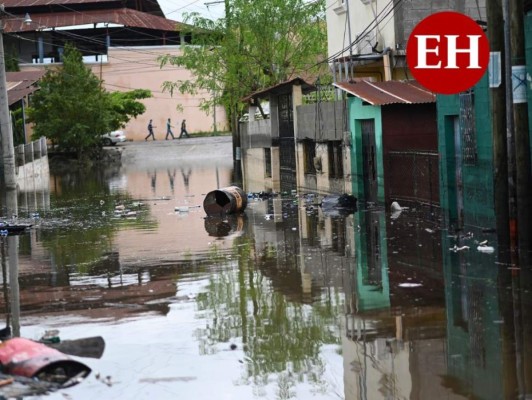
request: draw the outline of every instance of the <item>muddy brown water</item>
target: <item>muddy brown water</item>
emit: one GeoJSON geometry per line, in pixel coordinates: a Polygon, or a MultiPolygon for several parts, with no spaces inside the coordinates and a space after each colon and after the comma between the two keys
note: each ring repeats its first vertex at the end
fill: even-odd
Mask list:
{"type": "Polygon", "coordinates": [[[496,252],[480,252],[477,245],[486,239],[498,251],[494,234],[471,230],[459,236],[447,231],[436,209],[410,209],[393,216],[384,209],[366,209],[362,203],[357,213],[325,215],[317,205],[320,196],[300,191],[263,199],[250,195],[245,214],[208,218],[201,206],[206,192],[239,183],[233,167],[230,138],[209,138],[168,142],[130,143],[117,147],[123,156],[123,166],[78,173],[73,169],[51,174],[50,190],[29,196],[35,201],[25,202],[20,194],[21,213],[32,219],[34,226],[23,235],[1,239],[7,296],[2,299],[2,312],[22,337],[38,339],[48,330],[57,329],[63,341],[101,335],[107,344],[101,359],[77,357],[92,369],[90,376],[78,385],[42,398],[53,399],[441,399],[514,399],[521,393],[531,393],[531,295],[528,268],[504,262],[496,252]],[[454,244],[470,248],[454,252],[454,244]]]}

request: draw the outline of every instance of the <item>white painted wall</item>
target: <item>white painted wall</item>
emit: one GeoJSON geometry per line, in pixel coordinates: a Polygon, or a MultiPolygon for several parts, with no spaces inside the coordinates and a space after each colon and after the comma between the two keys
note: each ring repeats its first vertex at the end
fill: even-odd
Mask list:
{"type": "MultiPolygon", "coordinates": [[[[355,40],[358,35],[362,34],[367,27],[371,25],[374,28],[369,30],[369,35],[352,49],[353,54],[364,54],[373,53],[371,48],[377,40],[379,43],[378,48],[381,50],[389,46],[393,49],[395,44],[395,40],[393,11],[376,26],[372,23],[385,7],[387,11],[391,9],[392,1],[388,0],[326,0],[327,7],[326,14],[328,41],[328,56],[336,58],[349,55],[349,49],[338,55],[336,54],[348,46],[350,42],[349,37],[349,26],[347,22],[347,8],[349,8],[351,32],[351,42],[355,40]]],[[[379,21],[387,12],[385,10],[379,18],[379,21]]]]}

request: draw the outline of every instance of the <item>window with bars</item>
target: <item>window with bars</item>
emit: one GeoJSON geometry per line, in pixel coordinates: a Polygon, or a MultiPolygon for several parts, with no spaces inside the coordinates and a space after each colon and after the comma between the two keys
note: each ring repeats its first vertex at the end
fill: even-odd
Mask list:
{"type": "Polygon", "coordinates": [[[271,148],[264,148],[265,171],[265,177],[267,178],[271,178],[272,176],[272,172],[271,153],[271,148]]]}
{"type": "Polygon", "coordinates": [[[475,165],[477,162],[477,142],[475,124],[474,101],[474,94],[472,90],[470,90],[459,94],[460,105],[460,113],[459,117],[460,133],[462,140],[462,157],[464,165],[475,165]]]}
{"type": "Polygon", "coordinates": [[[343,170],[342,147],[342,141],[329,141],[328,144],[328,150],[329,172],[329,178],[343,178],[343,170]]]}
{"type": "Polygon", "coordinates": [[[316,145],[314,141],[310,140],[306,140],[303,142],[304,160],[304,170],[305,174],[316,174],[316,170],[314,162],[316,155],[316,145]]]}

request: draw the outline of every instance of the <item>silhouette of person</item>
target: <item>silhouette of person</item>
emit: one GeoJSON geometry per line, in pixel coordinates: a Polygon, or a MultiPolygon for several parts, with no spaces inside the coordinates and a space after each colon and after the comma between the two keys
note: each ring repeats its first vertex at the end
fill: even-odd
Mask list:
{"type": "Polygon", "coordinates": [[[168,136],[171,135],[172,139],[175,139],[171,128],[174,127],[171,124],[171,120],[172,119],[168,118],[167,123],[166,125],[167,129],[165,140],[168,140],[168,136]]]}
{"type": "Polygon", "coordinates": [[[174,186],[175,172],[176,174],[175,168],[171,174],[170,169],[167,169],[167,172],[170,186],[171,192],[173,195],[174,193],[174,186]]]}
{"type": "Polygon", "coordinates": [[[156,140],[154,134],[153,128],[155,128],[155,126],[153,126],[152,119],[150,119],[147,127],[148,131],[148,135],[146,136],[145,141],[151,136],[154,139],[152,140],[156,140]]]}
{"type": "Polygon", "coordinates": [[[156,188],[157,172],[155,169],[151,174],[151,188],[153,193],[157,192],[156,191],[156,188]]]}
{"type": "Polygon", "coordinates": [[[181,130],[179,138],[180,138],[184,137],[182,136],[189,137],[189,135],[186,128],[186,121],[184,118],[181,125],[181,130]]]}
{"type": "Polygon", "coordinates": [[[181,173],[183,178],[184,185],[186,189],[187,193],[188,192],[189,186],[189,181],[191,173],[191,169],[189,167],[186,173],[183,169],[181,169],[181,173]]]}

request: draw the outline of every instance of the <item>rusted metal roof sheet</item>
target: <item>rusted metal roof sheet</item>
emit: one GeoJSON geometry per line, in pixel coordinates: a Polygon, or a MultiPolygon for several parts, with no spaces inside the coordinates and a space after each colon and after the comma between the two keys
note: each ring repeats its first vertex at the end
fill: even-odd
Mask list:
{"type": "Polygon", "coordinates": [[[5,33],[15,32],[34,31],[49,28],[55,28],[69,26],[102,23],[110,23],[122,25],[129,27],[149,29],[175,32],[180,29],[183,25],[179,22],[156,16],[150,14],[127,8],[110,10],[89,10],[81,12],[69,12],[42,14],[31,14],[32,22],[30,25],[26,25],[22,20],[5,20],[5,33]]]}
{"type": "Polygon", "coordinates": [[[282,94],[290,92],[291,94],[291,86],[297,84],[302,86],[303,93],[308,93],[316,90],[315,86],[307,82],[303,79],[299,77],[296,77],[289,80],[280,83],[275,85],[255,92],[247,96],[242,99],[243,102],[247,102],[253,99],[265,98],[270,94],[282,94]]]}
{"type": "Polygon", "coordinates": [[[373,82],[364,80],[351,83],[346,82],[333,84],[337,87],[355,96],[372,105],[409,104],[433,103],[436,102],[436,95],[432,92],[424,88],[416,81],[395,81],[373,82]]]}
{"type": "Polygon", "coordinates": [[[28,71],[10,72],[6,72],[6,82],[21,81],[28,82],[28,84],[32,84],[36,82],[41,79],[44,75],[46,71],[42,70],[28,71]]]}
{"type": "Polygon", "coordinates": [[[3,3],[6,9],[12,8],[19,7],[27,8],[37,6],[63,5],[84,4],[104,2],[109,3],[109,0],[4,0],[3,3]]]}
{"type": "Polygon", "coordinates": [[[21,100],[29,94],[33,93],[35,91],[39,89],[36,87],[28,87],[26,88],[17,90],[9,91],[8,92],[8,105],[10,106],[21,100]]]}
{"type": "Polygon", "coordinates": [[[39,71],[10,72],[6,72],[6,83],[8,98],[8,102],[9,106],[15,103],[34,91],[38,90],[38,88],[35,84],[45,73],[44,69],[39,71]]]}

